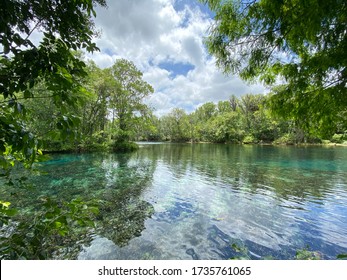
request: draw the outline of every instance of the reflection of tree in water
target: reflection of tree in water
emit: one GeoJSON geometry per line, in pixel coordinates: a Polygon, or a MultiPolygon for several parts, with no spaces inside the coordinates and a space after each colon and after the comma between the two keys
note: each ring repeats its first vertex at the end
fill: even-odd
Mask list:
{"type": "Polygon", "coordinates": [[[164,145],[153,145],[147,148],[148,153],[152,153],[156,159],[161,159],[167,164],[175,177],[179,179],[192,170],[229,185],[234,189],[242,189],[254,193],[270,190],[274,193],[281,199],[289,199],[296,198],[300,200],[310,199],[312,197],[322,200],[335,187],[337,179],[338,164],[334,164],[334,160],[337,155],[333,150],[318,148],[319,149],[300,147],[288,147],[233,145],[203,144],[190,145],[180,144],[172,144],[164,145]]]}
{"type": "Polygon", "coordinates": [[[133,237],[140,236],[145,227],[144,221],[154,213],[154,207],[149,203],[141,199],[141,194],[150,182],[153,174],[153,170],[152,166],[144,161],[135,160],[131,161],[131,154],[115,154],[103,162],[103,166],[107,179],[107,188],[101,201],[99,219],[97,229],[99,234],[106,237],[111,240],[116,244],[120,246],[125,246],[133,237]]]}

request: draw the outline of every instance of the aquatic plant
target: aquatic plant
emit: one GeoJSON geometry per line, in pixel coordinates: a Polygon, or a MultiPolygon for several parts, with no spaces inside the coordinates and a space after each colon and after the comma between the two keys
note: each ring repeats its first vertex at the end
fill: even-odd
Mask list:
{"type": "Polygon", "coordinates": [[[1,202],[1,220],[7,222],[1,227],[0,234],[0,259],[51,259],[60,252],[62,248],[70,248],[68,252],[64,252],[65,257],[71,258],[80,251],[81,244],[75,243],[80,239],[81,235],[87,235],[90,229],[94,227],[93,217],[98,214],[99,210],[96,206],[95,202],[85,202],[78,199],[74,199],[69,202],[60,202],[54,201],[47,197],[41,197],[41,209],[35,213],[30,213],[20,212],[16,215],[13,209],[10,210],[8,204],[1,202]]]}

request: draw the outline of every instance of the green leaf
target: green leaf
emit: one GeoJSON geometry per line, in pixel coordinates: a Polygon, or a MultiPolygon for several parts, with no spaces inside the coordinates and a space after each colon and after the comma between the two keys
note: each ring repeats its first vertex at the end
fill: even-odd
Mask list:
{"type": "Polygon", "coordinates": [[[62,223],[57,221],[54,223],[56,229],[57,228],[61,228],[62,227],[62,223]]]}
{"type": "Polygon", "coordinates": [[[0,201],[0,206],[1,204],[2,208],[7,208],[12,204],[9,202],[4,202],[0,201]]]}

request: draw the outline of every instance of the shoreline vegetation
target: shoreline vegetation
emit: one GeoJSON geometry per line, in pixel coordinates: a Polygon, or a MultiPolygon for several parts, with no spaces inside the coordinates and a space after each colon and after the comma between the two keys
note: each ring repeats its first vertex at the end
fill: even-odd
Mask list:
{"type": "MultiPolygon", "coordinates": [[[[104,82],[103,87],[112,90],[112,85],[107,85],[108,81],[115,78],[108,77],[109,73],[98,68],[93,62],[89,62],[88,69],[90,77],[103,77],[104,81],[90,79],[90,89],[95,95],[89,100],[85,100],[83,105],[76,110],[73,116],[63,118],[55,124],[47,121],[47,115],[59,115],[59,109],[48,99],[34,100],[25,100],[23,103],[33,121],[29,123],[28,128],[31,134],[42,135],[38,137],[41,142],[41,151],[65,151],[82,152],[96,151],[129,152],[138,148],[135,142],[144,141],[182,143],[215,143],[277,145],[316,145],[347,146],[347,127],[344,119],[336,123],[328,130],[318,128],[312,125],[308,127],[299,122],[295,121],[289,117],[285,118],[277,116],[273,113],[269,103],[272,95],[254,94],[249,94],[239,97],[231,95],[229,99],[216,102],[207,102],[189,113],[180,108],[173,108],[166,114],[159,117],[155,115],[153,109],[144,104],[142,92],[138,93],[138,99],[135,103],[126,92],[124,98],[118,105],[118,98],[120,94],[117,90],[111,93],[97,91],[96,86],[104,82]]],[[[115,62],[113,69],[124,68],[137,72],[134,66],[131,62],[123,60],[115,62]]],[[[146,88],[145,97],[152,89],[146,88]]],[[[142,82],[139,76],[138,83],[142,82]]],[[[142,86],[149,87],[148,83],[142,86]]]]}
{"type": "Polygon", "coordinates": [[[322,147],[347,147],[347,142],[341,143],[334,143],[326,140],[321,143],[294,143],[290,144],[286,143],[273,143],[269,142],[247,143],[235,143],[229,142],[219,143],[202,141],[196,142],[187,141],[187,142],[158,141],[152,141],[140,140],[142,141],[129,142],[130,144],[124,147],[119,147],[115,149],[114,148],[105,146],[96,148],[95,147],[82,149],[78,147],[69,149],[61,150],[42,150],[42,154],[67,153],[78,153],[101,152],[114,152],[123,153],[135,151],[140,148],[141,148],[141,144],[153,143],[156,144],[207,144],[233,145],[242,145],[249,146],[253,145],[268,146],[283,146],[306,147],[315,147],[313,146],[322,147]]]}

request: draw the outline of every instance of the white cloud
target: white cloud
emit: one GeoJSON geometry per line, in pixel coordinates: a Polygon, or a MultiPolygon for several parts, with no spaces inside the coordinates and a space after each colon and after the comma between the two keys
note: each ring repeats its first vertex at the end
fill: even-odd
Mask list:
{"type": "Polygon", "coordinates": [[[102,51],[89,56],[101,67],[110,67],[116,59],[121,57],[133,61],[138,68],[144,73],[144,79],[154,87],[155,92],[147,102],[154,106],[158,115],[166,113],[176,106],[189,110],[209,101],[217,102],[229,98],[231,94],[240,95],[247,93],[256,93],[263,92],[264,88],[259,85],[248,86],[237,77],[225,77],[216,67],[214,61],[208,54],[203,44],[203,37],[207,35],[207,30],[213,20],[200,11],[195,1],[163,0],[148,0],[144,1],[132,0],[108,1],[108,9],[97,9],[96,27],[102,29],[102,36],[95,41],[102,51]],[[189,71],[186,76],[180,75],[174,75],[165,69],[161,69],[159,65],[164,62],[188,64],[194,65],[194,69],[189,71]],[[179,11],[175,10],[175,4],[181,4],[191,3],[182,7],[179,11]]]}

